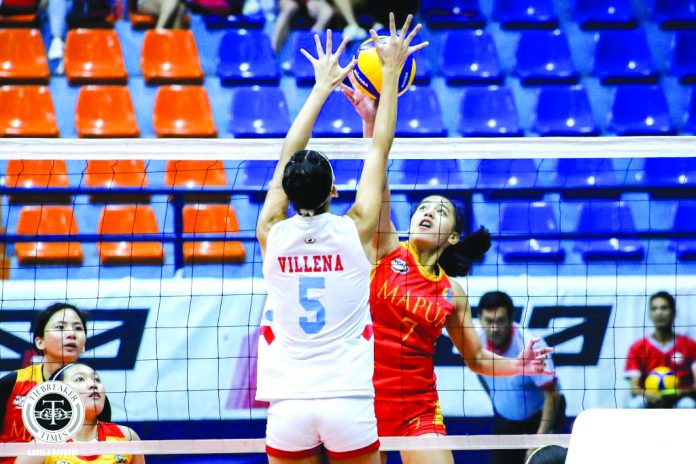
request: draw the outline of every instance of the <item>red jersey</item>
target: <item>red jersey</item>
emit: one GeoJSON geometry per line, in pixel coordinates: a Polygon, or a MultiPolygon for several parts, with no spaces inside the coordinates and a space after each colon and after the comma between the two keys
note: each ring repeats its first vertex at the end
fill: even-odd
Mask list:
{"type": "MultiPolygon", "coordinates": [[[[47,456],[43,464],[82,464],[86,463],[93,464],[129,464],[132,460],[132,455],[122,455],[119,454],[115,455],[73,456],[47,456]]],[[[97,438],[99,442],[108,441],[127,441],[130,439],[125,437],[119,426],[116,424],[98,421],[97,424],[97,438]]],[[[71,439],[67,442],[72,442],[75,440],[71,439]]]]}
{"type": "Polygon", "coordinates": [[[676,373],[681,386],[690,386],[694,384],[693,369],[696,364],[696,342],[687,336],[681,335],[676,335],[673,341],[665,345],[660,344],[651,336],[643,338],[632,345],[628,353],[625,370],[627,377],[640,377],[642,386],[647,375],[654,369],[661,366],[668,367],[676,373]]]}
{"type": "Polygon", "coordinates": [[[417,252],[405,242],[378,262],[372,273],[370,305],[374,327],[375,345],[375,372],[373,378],[376,404],[381,400],[404,401],[410,399],[437,402],[436,377],[434,371],[434,358],[436,341],[441,334],[447,319],[454,310],[454,303],[452,287],[449,279],[440,268],[437,276],[429,273],[419,265],[417,252]]]}
{"type": "MultiPolygon", "coordinates": [[[[11,388],[10,393],[6,401],[4,415],[2,419],[2,430],[0,434],[0,442],[7,443],[28,442],[34,439],[25,428],[22,418],[22,407],[26,396],[33,387],[44,382],[41,363],[36,365],[32,365],[9,374],[3,380],[3,382],[14,380],[14,384],[11,388]]],[[[11,457],[0,458],[0,464],[5,464],[14,462],[15,458],[11,457]]]]}

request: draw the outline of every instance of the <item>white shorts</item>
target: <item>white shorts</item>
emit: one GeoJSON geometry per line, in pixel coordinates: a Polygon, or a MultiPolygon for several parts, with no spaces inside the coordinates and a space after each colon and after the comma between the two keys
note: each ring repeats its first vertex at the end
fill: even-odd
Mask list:
{"type": "Polygon", "coordinates": [[[319,452],[322,445],[330,457],[344,459],[360,456],[378,450],[379,444],[373,398],[362,397],[340,398],[284,400],[271,401],[268,411],[266,434],[266,450],[268,454],[280,458],[298,459],[311,456],[319,452]]]}

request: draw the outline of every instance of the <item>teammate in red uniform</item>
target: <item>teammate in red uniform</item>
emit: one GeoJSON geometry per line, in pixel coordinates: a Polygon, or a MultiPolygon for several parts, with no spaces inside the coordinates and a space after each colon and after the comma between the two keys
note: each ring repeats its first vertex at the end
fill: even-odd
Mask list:
{"type": "MultiPolygon", "coordinates": [[[[105,389],[98,374],[89,366],[79,363],[73,363],[65,366],[55,373],[51,380],[62,381],[74,388],[81,397],[85,406],[85,417],[83,425],[74,438],[67,441],[136,441],[140,438],[133,430],[128,427],[98,420],[98,416],[104,410],[106,398],[105,389]]],[[[140,455],[133,455],[117,454],[115,455],[65,456],[23,456],[17,458],[16,464],[145,464],[144,456],[140,455]]]]}
{"type": "MultiPolygon", "coordinates": [[[[64,303],[54,303],[39,314],[32,330],[36,347],[43,355],[43,363],[29,366],[6,375],[0,381],[0,442],[27,442],[32,438],[24,426],[21,415],[24,398],[32,388],[48,379],[65,364],[73,362],[84,352],[86,340],[86,316],[75,306],[64,303]]],[[[102,418],[110,419],[110,407],[107,401],[102,418]]],[[[0,464],[11,464],[15,458],[0,458],[0,464]]]]}
{"type": "Polygon", "coordinates": [[[639,340],[632,345],[627,356],[625,371],[630,384],[632,398],[629,402],[629,407],[638,408],[648,407],[655,408],[675,407],[682,408],[696,408],[696,392],[694,382],[696,375],[696,342],[687,336],[674,334],[674,323],[676,315],[676,303],[674,297],[666,292],[658,292],[650,297],[650,305],[649,314],[656,330],[652,334],[639,340]],[[679,379],[679,387],[674,395],[664,396],[659,393],[645,391],[644,382],[647,375],[657,367],[667,367],[673,370],[679,379]]]}
{"type": "MultiPolygon", "coordinates": [[[[460,285],[448,276],[466,276],[472,261],[480,258],[490,248],[490,236],[484,228],[466,238],[461,236],[464,225],[463,215],[448,198],[437,195],[429,196],[422,201],[411,218],[408,241],[400,243],[394,227],[391,222],[389,189],[385,187],[379,226],[373,242],[378,263],[373,271],[370,303],[375,331],[375,371],[374,378],[376,412],[379,436],[409,436],[446,434],[437,393],[433,358],[437,339],[444,327],[469,368],[482,375],[495,376],[534,375],[546,372],[545,361],[552,348],[535,349],[536,339],[530,341],[518,358],[513,359],[500,357],[483,348],[471,321],[471,311],[466,294],[460,285]]],[[[364,120],[364,136],[371,138],[375,105],[358,91],[342,85],[343,92],[364,120]]],[[[429,450],[425,451],[401,451],[404,464],[426,463],[433,464],[454,462],[449,450],[429,450]]]]}

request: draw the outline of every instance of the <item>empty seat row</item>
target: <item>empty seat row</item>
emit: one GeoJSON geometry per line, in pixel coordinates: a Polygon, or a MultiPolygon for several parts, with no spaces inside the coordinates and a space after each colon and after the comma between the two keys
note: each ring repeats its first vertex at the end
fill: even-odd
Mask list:
{"type": "MultiPolygon", "coordinates": [[[[20,212],[16,231],[18,235],[80,235],[78,221],[71,206],[24,206],[20,212]]],[[[97,232],[101,235],[119,234],[142,235],[159,235],[160,231],[152,207],[148,205],[110,205],[102,207],[97,232]]],[[[183,212],[183,232],[190,234],[223,234],[239,232],[239,226],[235,210],[231,205],[215,204],[209,205],[197,204],[185,206],[183,212]]],[[[164,264],[164,252],[162,243],[155,241],[123,241],[98,242],[97,247],[102,265],[127,265],[164,264]]],[[[84,254],[78,238],[73,241],[65,242],[19,242],[14,245],[19,265],[61,264],[74,265],[82,264],[84,254]]],[[[243,263],[245,259],[245,250],[239,241],[186,241],[184,245],[184,259],[186,263],[243,263]]]]}
{"type": "MultiPolygon", "coordinates": [[[[493,5],[492,19],[499,22],[504,29],[534,28],[553,28],[558,25],[559,19],[552,0],[496,0],[493,5]]],[[[638,21],[631,0],[575,0],[574,5],[573,17],[584,29],[627,28],[635,27],[638,21]]],[[[482,27],[487,21],[480,8],[479,0],[422,0],[421,9],[430,28],[482,27]]],[[[655,0],[650,17],[664,28],[696,27],[696,0],[655,0]]]]}
{"type": "MultiPolygon", "coordinates": [[[[610,30],[596,33],[594,59],[592,74],[606,84],[644,83],[657,82],[660,73],[654,63],[645,34],[640,30],[610,30]]],[[[568,84],[577,83],[580,76],[573,62],[568,41],[560,29],[546,31],[525,31],[520,34],[515,56],[514,74],[519,77],[523,85],[554,84],[568,84]]],[[[448,85],[489,84],[501,84],[505,78],[500,66],[495,44],[491,35],[483,30],[459,30],[450,32],[445,37],[439,64],[448,85]]],[[[672,43],[672,59],[669,71],[684,83],[696,82],[696,79],[696,31],[678,31],[672,43]]]]}
{"type": "MultiPolygon", "coordinates": [[[[696,162],[689,158],[647,158],[640,169],[629,168],[616,171],[611,160],[598,158],[561,158],[553,170],[540,169],[532,159],[482,159],[474,169],[464,166],[457,160],[394,160],[390,168],[389,179],[391,184],[407,190],[422,188],[447,187],[454,190],[476,188],[508,191],[518,197],[522,195],[512,189],[554,188],[569,197],[592,196],[618,197],[620,187],[628,185],[645,187],[646,191],[658,186],[662,196],[668,195],[662,187],[675,188],[674,194],[684,196],[679,187],[696,187],[696,162]]],[[[240,165],[227,169],[221,160],[170,160],[165,164],[163,186],[195,190],[231,188],[227,177],[234,178],[234,187],[264,189],[275,167],[274,161],[246,161],[240,165]]],[[[85,188],[119,189],[123,188],[140,189],[143,193],[97,195],[86,190],[94,203],[121,201],[149,201],[147,190],[150,186],[148,179],[148,170],[143,160],[89,160],[84,168],[71,175],[79,175],[78,186],[85,188]]],[[[27,202],[28,193],[40,194],[43,188],[68,188],[71,184],[65,160],[8,160],[4,178],[6,187],[27,189],[26,193],[12,195],[10,203],[27,202]]],[[[362,160],[333,160],[337,184],[348,189],[356,187],[362,168],[362,160]]],[[[214,193],[200,198],[228,202],[230,196],[214,193]]],[[[52,195],[51,202],[71,202],[70,196],[59,197],[52,195]]]]}

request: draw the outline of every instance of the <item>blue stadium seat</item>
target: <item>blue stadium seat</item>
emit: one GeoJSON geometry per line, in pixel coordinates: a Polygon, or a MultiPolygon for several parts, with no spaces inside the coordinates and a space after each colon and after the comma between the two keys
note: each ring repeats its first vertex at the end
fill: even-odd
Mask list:
{"type": "Polygon", "coordinates": [[[657,196],[683,196],[683,192],[679,193],[679,188],[687,186],[690,187],[696,187],[696,159],[692,158],[646,158],[643,172],[637,180],[639,185],[643,185],[647,187],[655,186],[662,187],[674,187],[674,192],[670,195],[669,192],[663,192],[657,196]]]}
{"type": "Polygon", "coordinates": [[[228,129],[237,137],[244,137],[249,138],[256,137],[281,138],[286,135],[290,127],[290,120],[288,108],[283,92],[279,88],[253,86],[234,89],[231,107],[231,117],[228,129]]]}
{"type": "Polygon", "coordinates": [[[696,0],[654,0],[653,19],[664,29],[668,29],[686,27],[696,27],[696,0]]]}
{"type": "Polygon", "coordinates": [[[514,203],[507,203],[502,206],[500,231],[502,235],[533,235],[532,239],[510,240],[500,241],[499,250],[506,262],[526,262],[530,261],[561,262],[565,259],[565,250],[561,248],[559,240],[549,239],[544,239],[545,234],[558,233],[557,221],[552,206],[547,202],[516,202],[514,203]]]}
{"type": "Polygon", "coordinates": [[[420,160],[394,160],[390,170],[390,183],[414,190],[440,188],[463,188],[470,187],[463,184],[462,172],[457,160],[429,159],[424,159],[420,160]]]}
{"type": "Polygon", "coordinates": [[[233,15],[221,16],[208,14],[203,16],[203,21],[207,29],[211,30],[224,29],[263,29],[266,21],[262,12],[258,14],[250,15],[233,15]]]}
{"type": "Polygon", "coordinates": [[[603,84],[639,83],[654,83],[659,79],[659,75],[653,63],[651,54],[645,34],[641,29],[634,30],[610,30],[597,32],[595,38],[595,48],[593,74],[601,79],[603,84]]]}
{"type": "MultiPolygon", "coordinates": [[[[289,60],[282,66],[289,69],[290,73],[295,79],[298,86],[310,86],[314,84],[314,71],[312,66],[308,59],[299,50],[304,49],[316,56],[316,47],[314,37],[315,32],[311,31],[297,31],[294,35],[294,41],[291,49],[293,51],[289,60]]],[[[332,31],[332,48],[334,52],[338,49],[343,39],[341,31],[332,31]]],[[[341,65],[345,66],[351,60],[351,53],[344,52],[340,60],[341,65]]],[[[325,34],[321,33],[320,38],[324,46],[326,39],[325,34]]]]}
{"type": "Polygon", "coordinates": [[[516,104],[511,90],[505,87],[492,86],[488,87],[470,87],[465,90],[461,103],[459,131],[465,136],[481,137],[494,136],[521,136],[523,132],[520,125],[516,104]]]}
{"type": "Polygon", "coordinates": [[[484,159],[479,162],[478,173],[479,175],[475,187],[480,188],[510,189],[511,193],[516,189],[532,188],[537,186],[538,171],[534,160],[530,159],[484,159]]]}
{"type": "Polygon", "coordinates": [[[551,86],[539,88],[534,129],[540,136],[590,136],[599,135],[599,129],[594,120],[591,105],[585,88],[581,85],[573,86],[551,86]]]}
{"type": "Polygon", "coordinates": [[[250,84],[275,85],[279,83],[280,75],[269,37],[259,30],[234,30],[225,34],[221,41],[219,49],[219,60],[217,70],[217,74],[223,85],[246,85],[250,84]]]}
{"type": "Polygon", "coordinates": [[[684,130],[696,135],[696,89],[693,89],[691,94],[690,101],[687,111],[686,120],[684,130]]]}
{"type": "Polygon", "coordinates": [[[445,38],[439,61],[439,67],[448,85],[485,84],[502,84],[504,77],[501,72],[495,45],[491,35],[482,30],[460,30],[449,32],[445,38]]]}
{"type": "Polygon", "coordinates": [[[554,84],[573,84],[578,82],[578,74],[574,67],[569,46],[565,36],[559,29],[551,31],[522,31],[520,37],[516,53],[515,73],[520,78],[523,85],[554,84]]]}
{"type": "Polygon", "coordinates": [[[313,137],[362,137],[362,121],[352,105],[341,92],[340,89],[336,89],[329,97],[321,111],[314,126],[313,137]]]}
{"type": "Polygon", "coordinates": [[[399,106],[398,117],[396,127],[396,137],[443,137],[447,135],[447,131],[442,120],[440,104],[437,96],[434,90],[428,87],[411,86],[411,88],[402,95],[399,100],[399,106]]]}
{"type": "Polygon", "coordinates": [[[673,57],[671,69],[672,74],[678,77],[683,84],[691,84],[696,83],[696,30],[691,30],[687,31],[680,31],[676,32],[673,44],[673,57]]]}
{"type": "MultiPolygon", "coordinates": [[[[272,177],[277,161],[247,160],[242,163],[239,171],[235,173],[235,175],[231,183],[234,188],[246,188],[263,192],[267,191],[268,186],[272,177]]],[[[258,200],[263,201],[261,197],[258,200]]]]}
{"type": "Polygon", "coordinates": [[[618,28],[634,28],[637,24],[637,19],[633,12],[631,4],[631,0],[576,0],[575,5],[575,18],[579,25],[585,30],[618,28]]]}
{"type": "Polygon", "coordinates": [[[592,158],[561,158],[558,161],[554,183],[559,189],[563,189],[562,193],[565,198],[594,197],[603,197],[616,198],[620,196],[620,192],[618,189],[622,184],[618,182],[616,176],[614,168],[610,159],[592,158]],[[616,187],[617,191],[611,191],[597,192],[592,190],[601,187],[607,188],[616,187]],[[585,189],[576,193],[571,190],[585,189]]]}
{"type": "Polygon", "coordinates": [[[620,136],[641,135],[671,135],[677,132],[671,120],[667,101],[663,89],[658,85],[627,85],[617,87],[615,93],[612,109],[612,118],[610,129],[620,136]]]}
{"type": "Polygon", "coordinates": [[[345,186],[344,188],[354,189],[356,187],[362,171],[363,164],[363,160],[355,159],[341,159],[337,160],[332,160],[331,164],[334,170],[335,182],[336,185],[345,186]]]}
{"type": "MultiPolygon", "coordinates": [[[[677,232],[696,232],[696,201],[692,200],[680,200],[676,210],[672,231],[677,232]]],[[[675,251],[678,259],[686,261],[692,261],[696,260],[696,239],[677,239],[670,242],[669,247],[672,251],[675,251]]]]}
{"type": "MultiPolygon", "coordinates": [[[[635,231],[634,223],[629,206],[621,201],[595,201],[580,206],[578,225],[576,229],[578,233],[595,234],[630,233],[635,231]]],[[[607,238],[578,241],[575,246],[575,250],[581,252],[585,261],[643,261],[646,252],[640,241],[630,238],[612,238],[607,238]]]]}
{"type": "Polygon", "coordinates": [[[554,10],[553,4],[553,0],[495,0],[493,11],[493,16],[495,20],[499,21],[504,29],[539,28],[552,29],[558,27],[558,18],[554,10]]]}
{"type": "Polygon", "coordinates": [[[480,28],[484,26],[485,22],[485,18],[481,13],[478,0],[423,0],[421,3],[421,11],[425,18],[427,24],[430,29],[473,28],[480,28]]]}

